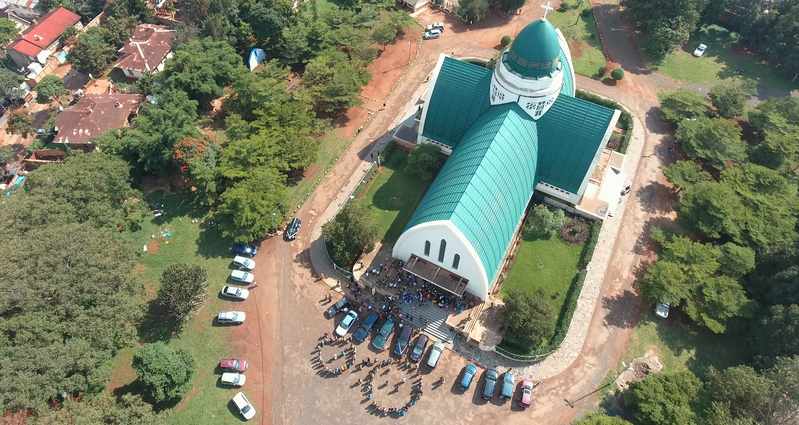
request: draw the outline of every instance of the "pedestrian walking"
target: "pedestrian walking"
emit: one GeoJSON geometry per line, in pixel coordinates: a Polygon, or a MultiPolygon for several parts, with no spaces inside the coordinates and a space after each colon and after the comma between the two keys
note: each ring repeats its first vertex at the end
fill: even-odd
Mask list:
{"type": "Polygon", "coordinates": [[[255,281],[253,281],[252,284],[252,288],[254,288],[258,286],[257,282],[255,281]]]}
{"type": "Polygon", "coordinates": [[[396,385],[395,388],[395,392],[398,392],[399,390],[399,385],[396,385]]]}
{"type": "Polygon", "coordinates": [[[384,386],[388,386],[389,384],[389,380],[386,380],[384,384],[384,386]]]}
{"type": "Polygon", "coordinates": [[[405,383],[406,383],[406,377],[403,377],[402,382],[405,383]]]}

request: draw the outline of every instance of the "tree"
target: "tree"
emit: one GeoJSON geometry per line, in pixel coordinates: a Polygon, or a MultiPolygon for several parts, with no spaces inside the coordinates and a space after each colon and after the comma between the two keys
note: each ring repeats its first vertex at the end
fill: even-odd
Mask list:
{"type": "Polygon", "coordinates": [[[788,306],[778,305],[771,306],[766,312],[762,313],[758,319],[753,322],[749,335],[749,348],[755,355],[770,361],[779,357],[799,356],[799,305],[794,304],[788,306]]]}
{"type": "Polygon", "coordinates": [[[185,91],[190,99],[198,101],[200,106],[208,105],[212,100],[221,96],[223,88],[232,82],[237,68],[243,68],[242,60],[228,43],[215,41],[209,37],[199,41],[194,41],[182,46],[167,63],[163,71],[159,76],[167,88],[185,91]]]}
{"type": "Polygon", "coordinates": [[[746,99],[755,92],[755,86],[741,81],[723,83],[717,84],[711,88],[708,96],[712,104],[717,110],[718,114],[723,118],[727,119],[731,119],[743,116],[746,105],[746,99]]]}
{"type": "Polygon", "coordinates": [[[158,291],[158,302],[165,307],[171,316],[176,319],[178,323],[182,324],[194,310],[201,306],[207,297],[207,271],[199,266],[190,266],[184,263],[173,263],[164,270],[158,291]]]}
{"type": "Polygon", "coordinates": [[[220,204],[215,215],[215,219],[218,223],[223,236],[232,238],[237,242],[248,242],[266,236],[274,227],[272,213],[282,215],[287,210],[284,202],[288,197],[288,191],[285,185],[285,177],[272,167],[259,167],[250,171],[250,176],[228,187],[220,197],[220,204]]]}
{"type": "Polygon", "coordinates": [[[530,233],[536,236],[549,238],[555,235],[566,222],[568,220],[562,209],[552,208],[543,204],[537,204],[533,209],[524,228],[525,232],[530,233]]]}
{"type": "Polygon", "coordinates": [[[67,58],[67,62],[71,64],[79,71],[85,73],[91,73],[95,74],[105,68],[116,55],[116,49],[114,45],[108,42],[106,37],[107,33],[107,29],[100,27],[90,27],[81,35],[76,38],[72,44],[70,52],[67,58]]]}
{"type": "Polygon", "coordinates": [[[7,145],[2,145],[4,146],[0,146],[0,164],[5,165],[13,162],[15,158],[14,150],[11,146],[7,145]]]}
{"type": "Polygon", "coordinates": [[[323,234],[326,243],[330,249],[330,255],[334,262],[343,267],[349,265],[362,252],[369,252],[380,237],[378,228],[373,217],[369,213],[364,204],[347,204],[330,222],[323,224],[323,234]]]}
{"type": "Polygon", "coordinates": [[[741,216],[745,208],[733,190],[728,186],[716,182],[708,181],[698,183],[684,191],[678,209],[678,217],[687,228],[711,238],[719,238],[725,235],[734,240],[742,241],[742,236],[745,218],[741,216]]]}
{"type": "Polygon", "coordinates": [[[2,19],[0,22],[0,47],[5,48],[9,42],[13,39],[20,33],[20,29],[18,28],[15,22],[10,19],[2,19]]]}
{"type": "Polygon", "coordinates": [[[653,2],[646,0],[623,0],[621,4],[625,17],[631,21],[637,28],[646,34],[643,45],[644,49],[657,61],[662,60],[669,53],[687,42],[690,34],[697,28],[702,14],[708,4],[708,0],[686,2],[679,0],[667,0],[659,2],[653,2]]]}
{"type": "Polygon", "coordinates": [[[615,417],[607,416],[601,413],[588,413],[572,423],[572,425],[631,425],[631,423],[619,417],[615,417]]]}
{"type": "Polygon", "coordinates": [[[407,159],[407,163],[405,167],[406,172],[413,175],[422,180],[428,180],[434,177],[437,172],[441,167],[440,155],[442,151],[436,146],[428,142],[417,147],[410,152],[407,159]]]}
{"type": "Polygon", "coordinates": [[[174,26],[174,37],[170,41],[170,45],[173,51],[176,51],[181,46],[200,39],[200,28],[194,23],[189,22],[189,23],[180,22],[174,26]]]}
{"type": "Polygon", "coordinates": [[[143,345],[134,355],[132,366],[137,373],[139,382],[156,402],[162,402],[181,397],[192,388],[194,371],[197,363],[192,354],[184,349],[175,349],[158,340],[158,342],[143,345]]]}
{"type": "Polygon", "coordinates": [[[293,19],[293,11],[292,2],[285,0],[265,0],[253,4],[249,9],[246,20],[252,28],[253,35],[259,40],[264,42],[268,45],[273,46],[278,44],[281,32],[293,19]]]}
{"type": "Polygon", "coordinates": [[[61,105],[62,105],[62,98],[70,93],[69,90],[65,89],[63,80],[55,75],[47,75],[35,86],[36,94],[36,102],[47,105],[54,101],[61,105]]]}
{"type": "Polygon", "coordinates": [[[720,264],[720,268],[723,273],[729,276],[736,277],[740,277],[748,273],[755,268],[755,252],[750,248],[737,245],[731,242],[715,247],[719,255],[718,260],[720,264]]]}
{"type": "Polygon", "coordinates": [[[503,10],[508,11],[515,11],[523,7],[527,0],[500,0],[500,4],[503,10]]]}
{"type": "Polygon", "coordinates": [[[658,94],[661,104],[661,109],[667,120],[676,123],[680,122],[688,118],[702,118],[709,117],[711,113],[711,109],[707,104],[705,99],[694,91],[686,88],[681,88],[674,91],[659,91],[658,94]]]}
{"type": "Polygon", "coordinates": [[[469,20],[479,19],[488,15],[490,3],[490,0],[465,0],[458,3],[459,6],[456,12],[461,16],[469,20]]]}
{"type": "MultiPolygon", "coordinates": [[[[25,93],[21,86],[24,81],[23,77],[6,68],[0,68],[0,101],[4,101],[22,99],[25,95],[25,93]]],[[[7,18],[5,21],[10,21],[7,18]]]]}
{"type": "Polygon", "coordinates": [[[56,409],[49,409],[40,416],[30,419],[27,423],[34,425],[54,425],[88,423],[99,425],[156,425],[162,423],[164,419],[153,411],[152,406],[142,400],[141,396],[128,393],[122,395],[118,401],[112,396],[103,395],[94,397],[82,396],[80,401],[74,401],[70,398],[65,399],[56,409]]]}
{"type": "Polygon", "coordinates": [[[11,111],[8,115],[7,126],[8,133],[20,135],[24,138],[26,138],[35,132],[33,125],[33,117],[27,110],[21,109],[17,109],[11,111]]]}
{"type": "Polygon", "coordinates": [[[750,156],[751,160],[770,168],[786,172],[796,169],[799,162],[797,155],[799,151],[799,124],[799,100],[788,97],[789,98],[769,98],[762,102],[754,109],[748,111],[747,115],[751,125],[757,134],[760,142],[755,148],[750,156]]]}
{"type": "Polygon", "coordinates": [[[74,37],[78,35],[79,33],[78,29],[74,26],[69,26],[71,27],[66,28],[59,37],[59,42],[64,45],[69,45],[73,41],[74,37]]]}
{"type": "Polygon", "coordinates": [[[700,118],[694,121],[684,121],[680,123],[675,134],[676,138],[683,143],[683,148],[690,157],[703,159],[708,165],[720,170],[729,162],[742,162],[746,156],[746,147],[741,138],[741,130],[733,123],[720,118],[714,119],[700,118]]]}
{"type": "Polygon", "coordinates": [[[372,38],[375,43],[384,47],[395,42],[398,34],[398,28],[394,25],[388,22],[384,22],[374,27],[372,34],[372,38]]]}
{"type": "Polygon", "coordinates": [[[286,91],[286,85],[285,81],[289,74],[289,70],[282,67],[277,60],[261,63],[263,70],[256,73],[250,72],[245,68],[238,68],[232,81],[231,94],[225,101],[224,106],[229,112],[237,114],[247,121],[252,121],[255,117],[255,111],[262,108],[267,111],[274,107],[292,101],[292,95],[286,91]]]}
{"type": "Polygon", "coordinates": [[[611,73],[611,78],[618,81],[618,80],[622,80],[624,77],[624,70],[621,68],[615,68],[611,73]]]}
{"type": "Polygon", "coordinates": [[[698,394],[702,387],[702,383],[691,371],[680,371],[678,372],[665,372],[650,374],[641,380],[631,382],[630,386],[624,394],[624,403],[633,409],[633,416],[640,425],[667,425],[674,424],[693,425],[697,423],[697,416],[694,409],[698,394]]]}
{"type": "Polygon", "coordinates": [[[675,185],[679,190],[688,189],[699,183],[713,180],[710,173],[703,171],[700,165],[692,161],[680,160],[662,170],[669,182],[675,185]]]}
{"type": "Polygon", "coordinates": [[[545,339],[552,335],[555,329],[555,323],[556,317],[554,309],[548,301],[543,291],[540,287],[534,295],[525,291],[516,289],[510,290],[504,295],[503,300],[505,305],[501,312],[501,319],[508,327],[502,340],[524,350],[531,350],[540,344],[545,339]]]}
{"type": "Polygon", "coordinates": [[[327,51],[308,62],[303,81],[304,93],[307,98],[308,102],[325,111],[330,112],[338,110],[345,110],[363,103],[359,96],[363,85],[367,84],[372,78],[371,72],[368,68],[359,69],[351,62],[346,54],[339,51],[327,51]]]}
{"type": "Polygon", "coordinates": [[[799,252],[796,246],[785,245],[762,251],[756,266],[756,270],[748,276],[747,290],[761,302],[766,305],[784,305],[799,304],[799,252]]]}

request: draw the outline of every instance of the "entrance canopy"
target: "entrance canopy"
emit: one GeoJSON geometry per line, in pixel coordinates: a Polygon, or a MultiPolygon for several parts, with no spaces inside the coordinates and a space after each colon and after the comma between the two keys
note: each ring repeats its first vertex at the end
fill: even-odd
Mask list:
{"type": "Polygon", "coordinates": [[[408,272],[460,297],[462,297],[468,284],[469,280],[452,272],[412,254],[408,262],[404,265],[403,270],[408,272]]]}

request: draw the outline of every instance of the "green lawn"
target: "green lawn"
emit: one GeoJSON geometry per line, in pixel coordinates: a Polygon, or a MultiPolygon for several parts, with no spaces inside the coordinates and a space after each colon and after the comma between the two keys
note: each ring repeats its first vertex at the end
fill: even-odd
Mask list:
{"type": "Polygon", "coordinates": [[[578,272],[577,266],[583,247],[567,244],[557,235],[547,239],[538,238],[529,233],[524,236],[515,259],[500,292],[500,298],[511,289],[520,289],[532,294],[542,288],[550,303],[554,307],[556,312],[560,313],[569,288],[578,272]]]}
{"type": "MultiPolygon", "coordinates": [[[[732,48],[737,46],[738,34],[715,25],[711,25],[694,34],[682,49],[668,55],[660,64],[652,67],[657,71],[672,78],[689,83],[714,83],[735,77],[734,72],[739,69],[744,69],[743,78],[753,80],[761,87],[791,91],[799,88],[799,83],[793,83],[784,75],[757,56],[740,54],[733,52],[732,48]],[[707,50],[702,57],[698,58],[693,56],[694,51],[701,42],[708,46],[707,50]]],[[[643,53],[648,62],[653,62],[643,53]]]]}
{"type": "MultiPolygon", "coordinates": [[[[221,299],[218,295],[230,272],[232,255],[229,250],[231,245],[223,239],[215,227],[200,229],[200,223],[208,211],[191,203],[192,198],[187,192],[165,196],[161,190],[145,198],[148,203],[163,204],[168,215],[164,217],[146,219],[141,230],[130,234],[142,253],[136,272],[147,284],[148,299],[155,297],[159,278],[167,265],[177,262],[200,265],[208,271],[208,299],[203,307],[189,321],[182,333],[172,338],[169,323],[158,316],[157,309],[152,308],[140,328],[142,342],[165,340],[174,346],[191,350],[198,364],[195,374],[195,387],[183,400],[175,404],[156,407],[164,411],[168,422],[184,424],[235,423],[241,422],[229,409],[228,403],[237,390],[217,387],[219,376],[215,371],[218,361],[230,355],[226,339],[237,329],[211,326],[217,311],[234,308],[236,303],[221,299]],[[173,233],[171,237],[166,237],[170,244],[160,243],[157,253],[143,251],[143,246],[148,245],[164,231],[173,233]],[[192,223],[191,219],[197,219],[198,223],[192,223]]],[[[129,367],[135,347],[120,351],[113,362],[114,370],[113,387],[119,387],[117,394],[138,390],[135,372],[129,367]]]]}
{"type": "Polygon", "coordinates": [[[309,196],[317,186],[326,173],[335,163],[347,148],[347,140],[339,135],[337,131],[331,130],[326,135],[319,139],[319,147],[318,160],[306,172],[301,178],[288,179],[287,184],[289,192],[289,198],[287,202],[289,215],[293,215],[296,210],[309,196]]]}
{"type": "Polygon", "coordinates": [[[407,173],[403,169],[406,163],[408,154],[395,148],[389,155],[385,162],[381,171],[377,173],[363,194],[359,196],[356,202],[365,204],[369,206],[369,210],[377,223],[380,230],[381,239],[385,242],[392,243],[397,240],[418,204],[426,192],[433,180],[423,181],[407,173]]]}
{"type": "Polygon", "coordinates": [[[686,319],[674,320],[674,310],[670,319],[664,320],[655,317],[650,305],[646,304],[646,313],[640,317],[629,343],[628,354],[624,357],[628,363],[635,358],[647,355],[656,355],[667,371],[683,370],[688,369],[702,378],[708,366],[713,366],[720,369],[741,364],[746,362],[745,341],[741,334],[715,334],[704,328],[698,326],[686,319]]]}
{"type": "MultiPolygon", "coordinates": [[[[580,9],[570,9],[565,12],[557,10],[547,15],[547,19],[555,27],[560,29],[569,43],[575,73],[593,77],[601,67],[607,66],[600,44],[596,24],[592,15],[585,17],[580,15],[580,9]]],[[[576,4],[573,0],[570,4],[574,6],[576,4]]]]}

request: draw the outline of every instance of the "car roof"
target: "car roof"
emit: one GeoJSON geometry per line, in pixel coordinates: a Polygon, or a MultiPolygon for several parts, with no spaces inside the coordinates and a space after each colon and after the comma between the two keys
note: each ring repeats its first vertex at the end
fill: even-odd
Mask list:
{"type": "Polygon", "coordinates": [[[508,372],[507,371],[504,375],[503,380],[507,382],[508,381],[512,382],[515,379],[513,374],[508,372]]]}
{"type": "Polygon", "coordinates": [[[477,369],[476,368],[476,367],[470,364],[466,366],[466,370],[470,372],[475,373],[477,369]]]}
{"type": "Polygon", "coordinates": [[[496,370],[490,369],[487,372],[487,376],[493,379],[497,379],[498,377],[498,373],[496,370]]]}
{"type": "Polygon", "coordinates": [[[375,313],[371,313],[364,322],[363,326],[364,325],[368,325],[366,324],[372,325],[377,321],[378,317],[379,316],[375,313]]]}
{"type": "Polygon", "coordinates": [[[410,339],[411,331],[412,333],[412,328],[409,326],[404,326],[401,334],[400,339],[410,339]]]}
{"type": "Polygon", "coordinates": [[[523,386],[528,386],[532,387],[532,380],[523,380],[522,383],[523,386]]]}
{"type": "Polygon", "coordinates": [[[421,334],[417,340],[417,344],[421,343],[425,343],[429,340],[428,339],[427,335],[421,334]]]}

